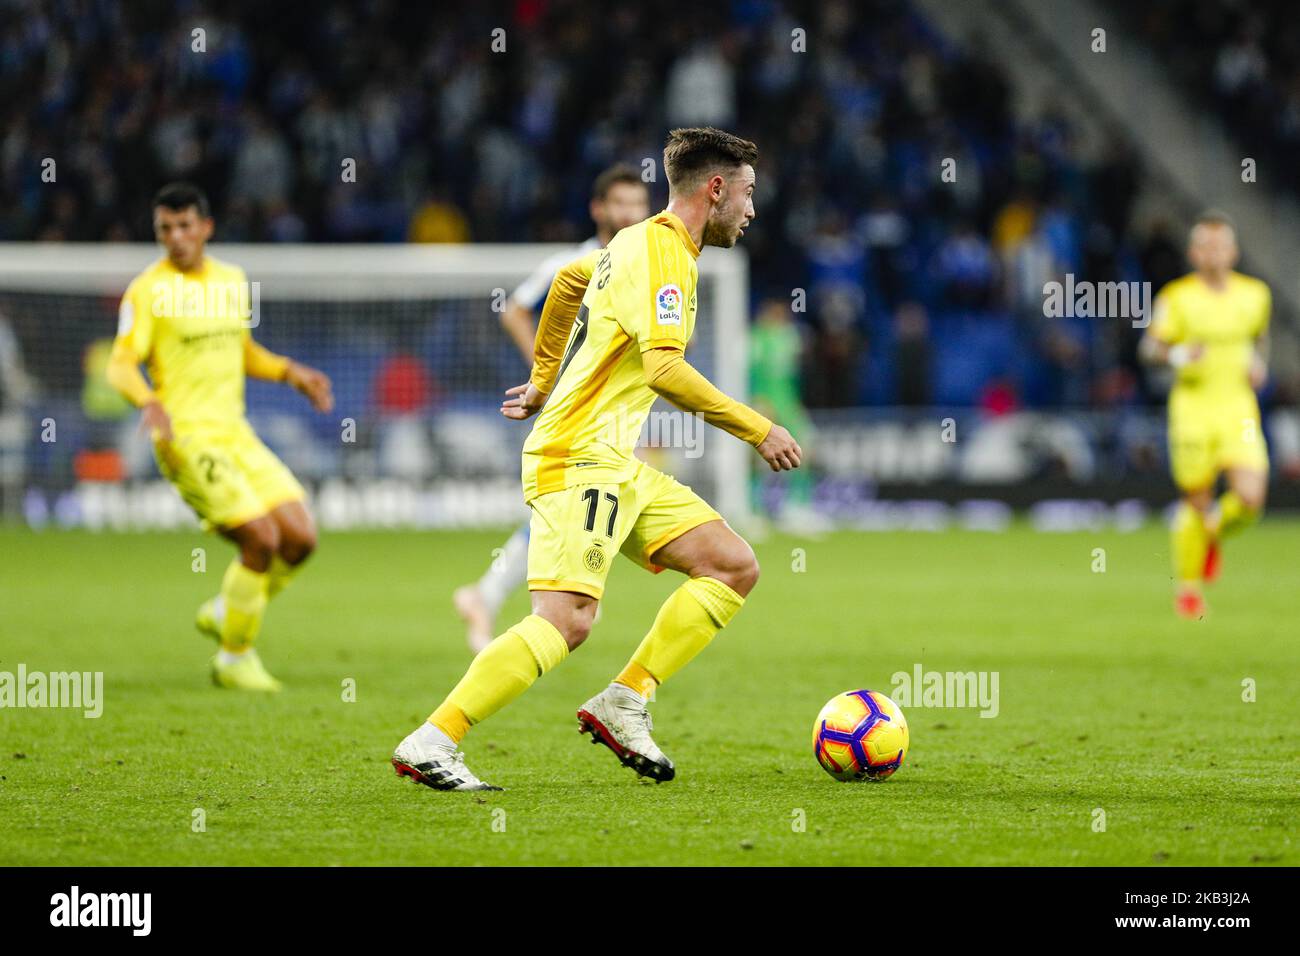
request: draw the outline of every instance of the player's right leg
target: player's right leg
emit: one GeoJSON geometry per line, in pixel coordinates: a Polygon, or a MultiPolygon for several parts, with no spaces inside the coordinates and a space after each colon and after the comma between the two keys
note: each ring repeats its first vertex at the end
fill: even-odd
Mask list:
{"type": "Polygon", "coordinates": [[[1170,549],[1175,585],[1175,611],[1181,617],[1194,620],[1204,618],[1207,608],[1202,592],[1213,539],[1207,527],[1207,516],[1213,502],[1213,489],[1218,476],[1217,455],[1211,424],[1202,408],[1171,407],[1169,421],[1169,451],[1172,476],[1181,496],[1170,531],[1170,549]]]}
{"type": "Polygon", "coordinates": [[[410,776],[414,781],[438,790],[485,790],[500,789],[482,781],[467,768],[458,747],[471,726],[485,720],[525,692],[541,676],[559,663],[589,635],[597,599],[585,594],[556,591],[534,591],[532,613],[499,636],[475,657],[466,673],[429,718],[398,745],[391,760],[399,776],[410,776]]]}
{"type": "MultiPolygon", "coordinates": [[[[273,692],[281,690],[281,684],[266,671],[254,646],[269,599],[270,571],[280,545],[280,530],[274,516],[267,514],[233,527],[221,528],[221,533],[238,546],[239,555],[226,570],[219,595],[213,601],[217,606],[211,610],[220,646],[212,664],[213,680],[218,686],[234,689],[273,692]]],[[[205,615],[201,608],[200,619],[205,615]]]]}
{"type": "Polygon", "coordinates": [[[1192,491],[1185,491],[1177,507],[1170,533],[1171,551],[1175,581],[1175,609],[1179,616],[1192,620],[1203,618],[1207,609],[1203,594],[1203,586],[1212,539],[1206,528],[1206,517],[1213,501],[1212,486],[1192,491]]]}
{"type": "Polygon", "coordinates": [[[155,453],[160,470],[209,530],[216,530],[236,544],[240,553],[225,570],[218,596],[200,608],[196,624],[220,642],[220,649],[212,661],[213,679],[219,686],[262,691],[279,691],[280,684],[266,672],[252,646],[259,632],[267,599],[268,570],[279,543],[279,532],[240,464],[235,448],[239,435],[235,429],[178,434],[171,443],[155,443],[155,453]]]}
{"type": "Polygon", "coordinates": [[[488,568],[476,582],[462,586],[454,592],[453,602],[457,612],[467,626],[466,640],[472,651],[477,654],[485,648],[495,635],[495,619],[508,596],[525,583],[527,575],[529,527],[526,522],[511,536],[493,559],[488,568]]]}
{"type": "Polygon", "coordinates": [[[486,719],[518,697],[541,676],[558,664],[588,636],[608,571],[609,554],[615,553],[636,515],[634,502],[628,501],[629,516],[617,520],[619,508],[609,508],[607,522],[588,522],[590,501],[618,501],[619,484],[576,487],[543,495],[533,500],[529,548],[529,579],[533,612],[494,639],[474,659],[463,677],[426,721],[399,744],[391,760],[398,774],[442,791],[494,789],[469,772],[457,747],[472,726],[486,719]]]}

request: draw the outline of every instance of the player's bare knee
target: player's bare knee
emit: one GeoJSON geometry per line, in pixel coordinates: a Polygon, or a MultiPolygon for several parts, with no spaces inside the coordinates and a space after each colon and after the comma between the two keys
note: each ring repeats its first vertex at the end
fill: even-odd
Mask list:
{"type": "Polygon", "coordinates": [[[594,598],[567,593],[562,596],[560,592],[534,592],[533,612],[553,625],[563,638],[571,651],[581,645],[589,635],[594,622],[598,602],[594,598]]]}
{"type": "Polygon", "coordinates": [[[741,556],[731,573],[734,580],[729,586],[744,598],[756,585],[760,575],[760,567],[756,557],[751,550],[746,547],[747,554],[741,556]]]}
{"type": "Polygon", "coordinates": [[[268,519],[260,519],[242,526],[237,533],[243,563],[254,570],[263,571],[268,569],[280,546],[280,532],[275,522],[268,519]]]}
{"type": "Polygon", "coordinates": [[[737,543],[733,546],[723,549],[696,568],[693,576],[707,576],[718,580],[743,597],[747,595],[756,585],[760,572],[758,561],[749,545],[741,539],[737,539],[737,543]]]}
{"type": "Polygon", "coordinates": [[[586,640],[590,633],[593,623],[593,616],[575,615],[569,625],[565,638],[570,650],[574,650],[586,640]]]}
{"type": "Polygon", "coordinates": [[[291,533],[281,533],[278,553],[282,560],[292,566],[296,566],[307,560],[317,547],[317,537],[314,529],[296,529],[291,533]]]}
{"type": "Polygon", "coordinates": [[[591,602],[570,607],[559,622],[551,620],[562,635],[571,652],[583,643],[589,635],[594,622],[596,603],[593,599],[591,602]]]}

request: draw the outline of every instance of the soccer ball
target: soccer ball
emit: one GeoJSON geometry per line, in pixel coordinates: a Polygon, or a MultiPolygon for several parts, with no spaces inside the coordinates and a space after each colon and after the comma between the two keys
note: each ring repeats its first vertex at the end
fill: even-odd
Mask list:
{"type": "Polygon", "coordinates": [[[814,752],[820,764],[831,776],[841,781],[882,780],[893,774],[902,764],[909,746],[909,730],[901,709],[887,695],[869,690],[856,690],[839,694],[830,700],[817,715],[813,730],[814,752]]]}

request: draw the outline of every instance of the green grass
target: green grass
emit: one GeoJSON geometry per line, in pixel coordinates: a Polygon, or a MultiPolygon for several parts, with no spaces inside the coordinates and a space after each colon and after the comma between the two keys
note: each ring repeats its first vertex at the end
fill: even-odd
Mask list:
{"type": "MultiPolygon", "coordinates": [[[[1170,612],[1164,530],[1041,535],[1020,527],[1007,534],[838,534],[817,542],[772,538],[758,546],[764,578],[735,624],[658,695],[655,735],[679,766],[676,782],[648,785],[577,734],[574,708],[619,670],[674,582],[618,562],[602,617],[587,645],[466,740],[471,767],[508,790],[502,794],[438,794],[395,777],[387,762],[394,744],[431,710],[466,667],[468,655],[448,602],[452,587],[478,574],[503,533],[328,535],[307,572],[271,607],[260,643],[265,661],[289,686],[274,700],[218,691],[207,682],[207,647],[190,626],[194,607],[217,588],[229,547],[199,533],[108,535],[0,531],[0,669],[104,671],[106,706],[97,721],[68,710],[0,710],[0,864],[303,864],[338,865],[649,864],[1086,865],[1299,864],[1296,806],[1300,663],[1296,609],[1300,525],[1271,520],[1231,543],[1208,621],[1181,623],[1170,612]],[[903,770],[883,785],[839,785],[817,767],[808,742],[814,714],[833,693],[862,686],[889,691],[893,672],[925,669],[1000,672],[1000,715],[982,720],[976,710],[908,708],[913,746],[903,770]],[[208,548],[208,573],[191,572],[191,548],[208,548]],[[806,547],[806,572],[792,571],[792,548],[806,547]],[[1093,548],[1106,549],[1106,573],[1092,573],[1093,548]],[[1256,681],[1257,702],[1242,702],[1244,678],[1256,681]],[[1106,832],[1093,832],[1094,808],[1106,811],[1106,832]],[[343,702],[344,679],[356,680],[356,702],[343,702]],[[192,832],[194,809],[206,812],[206,832],[192,832]]],[[[525,613],[522,594],[506,605],[504,624],[525,613]]]]}

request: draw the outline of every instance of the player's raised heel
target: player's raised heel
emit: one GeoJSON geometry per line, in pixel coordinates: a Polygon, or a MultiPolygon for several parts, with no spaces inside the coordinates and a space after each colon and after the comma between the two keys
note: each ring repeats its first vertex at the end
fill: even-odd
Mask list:
{"type": "Polygon", "coordinates": [[[613,752],[624,766],[632,768],[637,774],[661,782],[671,781],[675,776],[675,767],[669,759],[655,748],[659,759],[657,760],[623,745],[605,725],[584,707],[577,712],[579,723],[579,733],[585,735],[590,734],[592,744],[603,744],[613,752]]]}
{"type": "Polygon", "coordinates": [[[211,598],[201,604],[196,613],[195,622],[196,629],[202,636],[219,642],[221,638],[221,610],[219,604],[219,598],[211,598]]]}

